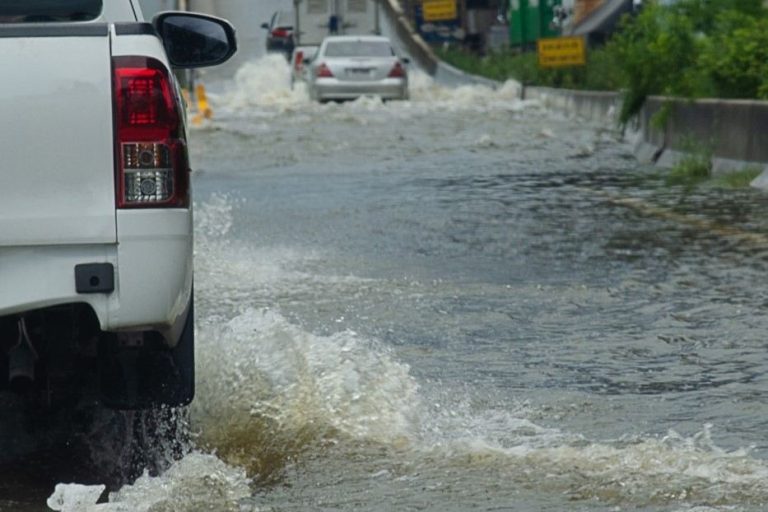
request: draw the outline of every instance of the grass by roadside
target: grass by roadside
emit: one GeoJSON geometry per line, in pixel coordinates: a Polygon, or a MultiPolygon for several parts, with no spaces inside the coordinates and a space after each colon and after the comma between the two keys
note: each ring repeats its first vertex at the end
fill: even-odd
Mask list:
{"type": "Polygon", "coordinates": [[[718,176],[713,180],[715,186],[726,188],[745,188],[750,186],[751,182],[761,174],[763,170],[758,167],[748,167],[743,169],[718,176]]]}
{"type": "Polygon", "coordinates": [[[736,189],[749,187],[752,181],[762,173],[762,168],[755,166],[751,166],[717,175],[713,175],[711,156],[699,153],[692,153],[682,158],[666,175],[665,182],[669,185],[682,185],[690,188],[700,185],[722,188],[736,189]]]}
{"type": "Polygon", "coordinates": [[[679,185],[694,186],[704,182],[710,180],[712,176],[712,169],[711,156],[698,153],[691,153],[682,158],[668,173],[665,180],[668,185],[679,185]]]}

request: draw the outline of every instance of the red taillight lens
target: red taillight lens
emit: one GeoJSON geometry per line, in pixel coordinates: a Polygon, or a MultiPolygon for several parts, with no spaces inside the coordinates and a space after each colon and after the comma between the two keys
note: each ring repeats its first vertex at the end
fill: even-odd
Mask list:
{"type": "Polygon", "coordinates": [[[118,57],[113,60],[114,77],[116,177],[117,208],[189,207],[189,162],[178,96],[167,68],[158,60],[142,57],[118,57]]]}
{"type": "Polygon", "coordinates": [[[388,77],[391,78],[401,78],[405,77],[406,73],[404,68],[401,64],[400,62],[396,62],[389,74],[388,77]]]}
{"type": "Polygon", "coordinates": [[[277,38],[286,38],[290,36],[290,31],[286,29],[282,28],[277,28],[273,30],[272,29],[271,36],[277,38]]]}
{"type": "Polygon", "coordinates": [[[294,69],[297,71],[301,71],[303,67],[304,53],[301,51],[296,52],[296,53],[294,69]]]}
{"type": "Polygon", "coordinates": [[[321,63],[316,70],[316,76],[319,78],[330,78],[334,77],[334,76],[330,69],[326,64],[327,63],[321,63]]]}

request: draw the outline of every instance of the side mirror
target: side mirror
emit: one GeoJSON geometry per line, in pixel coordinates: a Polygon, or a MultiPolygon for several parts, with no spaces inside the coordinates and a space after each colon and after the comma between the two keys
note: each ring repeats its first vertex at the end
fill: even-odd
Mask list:
{"type": "Polygon", "coordinates": [[[171,65],[175,68],[192,68],[212,66],[226,62],[237,50],[235,31],[231,24],[223,19],[197,13],[179,12],[165,12],[157,15],[153,21],[155,29],[162,40],[171,65]]]}
{"type": "Polygon", "coordinates": [[[262,23],[261,26],[262,29],[269,30],[269,24],[267,23],[262,23]]]}

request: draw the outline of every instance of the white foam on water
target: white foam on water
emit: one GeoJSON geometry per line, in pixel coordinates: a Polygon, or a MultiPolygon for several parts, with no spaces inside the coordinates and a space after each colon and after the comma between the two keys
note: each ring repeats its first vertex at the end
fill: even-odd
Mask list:
{"type": "Polygon", "coordinates": [[[506,82],[496,89],[483,85],[464,85],[457,87],[447,87],[439,84],[427,74],[420,71],[415,71],[411,74],[409,86],[411,97],[415,102],[431,103],[440,108],[450,108],[454,110],[478,108],[485,109],[491,107],[499,108],[504,104],[514,109],[521,109],[534,103],[520,101],[520,85],[513,81],[506,82]]]}
{"type": "Polygon", "coordinates": [[[635,439],[597,442],[549,429],[539,431],[535,428],[522,436],[514,433],[501,443],[498,439],[491,440],[483,434],[484,426],[477,430],[463,439],[421,447],[432,460],[441,459],[449,466],[459,464],[469,470],[483,468],[502,474],[511,481],[524,485],[537,485],[545,492],[555,492],[567,495],[573,500],[598,499],[609,503],[630,504],[636,506],[665,503],[716,504],[727,508],[701,508],[693,510],[729,510],[737,504],[768,501],[768,463],[752,457],[747,449],[728,451],[717,447],[711,440],[711,426],[707,426],[700,432],[688,438],[672,431],[663,437],[640,437],[635,439]]]}
{"type": "MultiPolygon", "coordinates": [[[[237,205],[238,200],[223,194],[215,194],[204,203],[195,205],[195,231],[199,241],[204,243],[210,241],[218,243],[225,242],[227,236],[231,231],[234,221],[234,210],[237,205]]],[[[203,249],[208,248],[206,244],[203,249]]]]}
{"type": "Polygon", "coordinates": [[[157,510],[179,511],[208,510],[240,512],[240,501],[251,495],[250,482],[243,469],[228,465],[213,455],[192,452],[176,463],[160,476],[152,477],[145,473],[132,484],[110,494],[110,503],[125,507],[134,512],[157,510]]]}
{"type": "Polygon", "coordinates": [[[232,83],[228,86],[228,91],[220,95],[214,96],[211,99],[215,106],[231,112],[237,112],[246,109],[254,110],[260,107],[272,107],[278,110],[285,110],[310,103],[305,84],[298,82],[291,89],[291,73],[289,64],[283,56],[276,54],[268,54],[259,59],[245,63],[237,72],[232,83]]]}
{"type": "Polygon", "coordinates": [[[737,511],[741,509],[737,506],[730,505],[730,506],[711,507],[709,506],[689,506],[676,509],[672,512],[722,512],[737,511]]]}
{"type": "Polygon", "coordinates": [[[539,103],[520,101],[520,85],[511,80],[494,89],[484,85],[465,85],[454,88],[440,85],[431,77],[419,69],[412,69],[409,74],[409,89],[410,101],[398,101],[386,103],[375,97],[363,97],[355,101],[338,104],[320,104],[309,99],[305,82],[297,81],[292,88],[289,63],[280,55],[270,54],[257,60],[248,62],[240,68],[224,94],[209,94],[215,112],[223,111],[227,115],[246,113],[250,116],[267,117],[291,111],[316,115],[341,110],[352,113],[357,112],[388,111],[393,112],[415,110],[420,113],[436,109],[453,111],[466,109],[481,110],[521,110],[539,103]]]}
{"type": "Polygon", "coordinates": [[[142,512],[157,511],[180,512],[210,510],[225,512],[242,512],[241,501],[251,495],[250,480],[246,477],[244,469],[229,466],[214,456],[193,451],[175,464],[160,476],[152,477],[145,473],[132,484],[125,486],[116,492],[110,493],[108,503],[96,504],[106,486],[57,485],[54,494],[48,499],[48,505],[52,510],[64,512],[142,512]]]}
{"type": "Polygon", "coordinates": [[[342,438],[389,444],[410,437],[418,407],[418,387],[404,364],[397,362],[387,350],[347,330],[328,336],[313,335],[292,324],[279,314],[268,310],[250,310],[236,317],[223,326],[206,326],[199,332],[201,377],[192,411],[193,424],[200,428],[200,442],[233,463],[243,464],[261,478],[269,478],[285,464],[309,446],[342,438]]]}
{"type": "Polygon", "coordinates": [[[59,512],[82,512],[86,510],[94,510],[97,502],[107,487],[103,485],[88,486],[76,484],[58,484],[55,488],[54,493],[47,499],[47,505],[51,510],[59,512]]]}

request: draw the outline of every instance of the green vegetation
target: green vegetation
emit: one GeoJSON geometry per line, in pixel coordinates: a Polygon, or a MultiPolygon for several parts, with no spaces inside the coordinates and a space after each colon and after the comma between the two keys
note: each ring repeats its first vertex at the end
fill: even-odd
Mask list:
{"type": "Polygon", "coordinates": [[[768,98],[768,12],[763,8],[761,0],[683,0],[671,6],[663,6],[652,3],[636,17],[625,19],[622,28],[606,46],[606,51],[614,52],[624,74],[625,100],[621,118],[624,123],[639,110],[648,95],[657,94],[692,98],[709,97],[732,98],[768,98]]]}
{"type": "Polygon", "coordinates": [[[749,187],[752,181],[762,173],[762,169],[757,167],[749,167],[713,176],[712,171],[712,166],[709,159],[701,155],[687,155],[670,170],[665,179],[666,185],[680,185],[690,188],[700,185],[722,188],[735,189],[749,187]]]}
{"type": "Polygon", "coordinates": [[[714,181],[714,185],[725,188],[744,188],[749,187],[752,181],[762,173],[762,169],[758,167],[748,167],[743,169],[718,176],[714,181]]]}
{"type": "Polygon", "coordinates": [[[702,146],[691,143],[685,154],[670,170],[664,180],[667,185],[680,185],[690,188],[700,185],[723,188],[747,188],[752,181],[762,173],[762,168],[755,166],[747,167],[713,176],[712,156],[711,151],[702,146]]]}
{"type": "Polygon", "coordinates": [[[673,5],[662,5],[651,0],[638,15],[625,18],[620,29],[604,47],[590,49],[587,67],[579,69],[542,70],[538,68],[535,54],[509,51],[480,58],[452,48],[438,50],[439,55],[448,62],[466,71],[499,80],[513,78],[527,84],[593,90],[624,90],[625,97],[621,119],[625,123],[640,109],[648,95],[663,95],[693,98],[709,97],[758,99],[768,99],[768,13],[761,0],[681,0],[673,5]]]}
{"type": "Polygon", "coordinates": [[[685,156],[672,168],[666,178],[667,185],[683,185],[692,186],[710,179],[712,175],[712,168],[711,159],[708,155],[700,153],[693,153],[685,156]]]}

